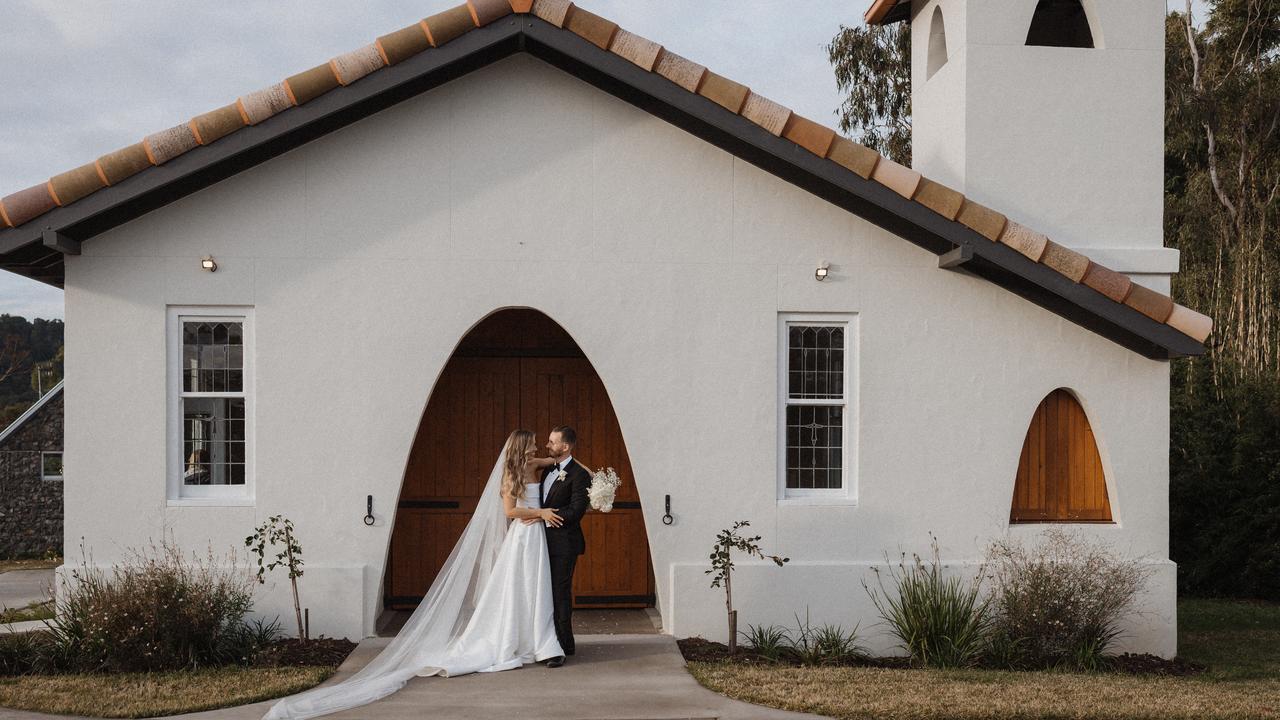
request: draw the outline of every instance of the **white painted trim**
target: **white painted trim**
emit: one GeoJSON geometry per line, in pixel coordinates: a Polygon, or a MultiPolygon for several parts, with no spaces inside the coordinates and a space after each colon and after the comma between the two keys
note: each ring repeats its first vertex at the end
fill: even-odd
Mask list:
{"type": "Polygon", "coordinates": [[[858,341],[858,313],[814,313],[780,312],[778,316],[777,413],[776,449],[777,453],[776,483],[778,505],[785,506],[857,505],[857,440],[859,427],[857,370],[859,350],[858,341]],[[845,338],[843,384],[844,428],[842,434],[842,446],[841,489],[788,489],[786,485],[786,411],[788,404],[811,404],[828,405],[833,403],[816,400],[788,401],[789,362],[788,327],[793,324],[835,326],[845,327],[845,338]]]}
{"type": "Polygon", "coordinates": [[[60,381],[34,403],[31,406],[0,432],[0,444],[6,439],[42,407],[57,393],[61,392],[63,388],[65,379],[60,381]]]}
{"type": "Polygon", "coordinates": [[[168,506],[250,506],[255,503],[256,493],[255,461],[256,401],[254,316],[252,306],[202,306],[168,305],[167,309],[166,330],[167,417],[166,438],[166,497],[168,506]],[[182,423],[181,410],[183,397],[243,397],[245,401],[245,482],[242,486],[228,485],[188,486],[183,484],[182,423]],[[208,321],[227,321],[242,322],[244,345],[243,391],[238,393],[183,393],[181,381],[181,323],[190,317],[208,321]]]}

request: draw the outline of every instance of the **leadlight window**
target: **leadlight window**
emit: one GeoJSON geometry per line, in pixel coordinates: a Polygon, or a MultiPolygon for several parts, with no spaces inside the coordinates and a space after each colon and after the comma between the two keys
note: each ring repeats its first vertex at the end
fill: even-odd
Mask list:
{"type": "Polygon", "coordinates": [[[848,470],[850,466],[848,434],[850,327],[848,320],[793,317],[783,319],[782,336],[784,344],[782,436],[783,497],[816,496],[848,496],[848,470]]]}
{"type": "Polygon", "coordinates": [[[250,317],[248,309],[242,314],[205,314],[193,310],[173,313],[171,348],[177,362],[172,371],[176,393],[171,423],[175,427],[170,436],[174,458],[171,462],[171,499],[245,499],[251,497],[251,429],[250,317]]]}

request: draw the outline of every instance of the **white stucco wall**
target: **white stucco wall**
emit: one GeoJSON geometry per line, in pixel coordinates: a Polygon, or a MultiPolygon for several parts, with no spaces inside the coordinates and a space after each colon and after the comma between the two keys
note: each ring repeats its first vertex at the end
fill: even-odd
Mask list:
{"type": "MultiPolygon", "coordinates": [[[[938,269],[936,257],[533,58],[519,55],[408,101],[95,238],[66,263],[66,536],[70,563],[82,535],[100,564],[169,527],[191,549],[240,547],[256,522],[283,512],[295,522],[307,562],[301,589],[315,635],[358,637],[373,633],[394,509],[410,446],[433,384],[457,341],[481,318],[500,307],[529,306],[546,312],[573,335],[599,372],[618,414],[644,505],[666,633],[724,638],[723,595],[708,586],[704,563],[717,530],[747,518],[768,546],[793,558],[785,569],[743,562],[734,581],[741,623],[789,623],[808,606],[814,622],[860,623],[872,648],[890,647],[858,582],[888,553],[926,551],[932,530],[950,561],[974,561],[988,538],[1005,532],[1019,451],[1032,413],[1046,393],[1063,386],[1079,393],[1098,436],[1116,523],[1084,528],[1156,563],[1157,581],[1122,648],[1174,653],[1174,567],[1167,559],[1168,365],[1141,357],[980,279],[938,269]],[[166,503],[165,316],[169,304],[251,304],[256,319],[256,501],[248,507],[171,507],[166,503]],[[777,490],[777,314],[788,311],[858,313],[856,506],[780,505],[777,490]],[[665,494],[672,495],[674,525],[659,522],[665,494]],[[365,495],[372,493],[378,522],[364,526],[365,495]],[[812,271],[824,259],[832,263],[831,278],[818,284],[812,271]],[[216,274],[199,269],[204,254],[217,257],[216,274]]],[[[259,593],[259,611],[291,628],[289,585],[282,572],[259,593]]]]}

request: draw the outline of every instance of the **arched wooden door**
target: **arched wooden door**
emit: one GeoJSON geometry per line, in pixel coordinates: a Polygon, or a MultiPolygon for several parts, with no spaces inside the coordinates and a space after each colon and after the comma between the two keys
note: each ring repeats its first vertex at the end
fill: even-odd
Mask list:
{"type": "Polygon", "coordinates": [[[612,465],[623,480],[611,513],[589,510],[582,523],[588,549],[576,568],[574,583],[575,607],[646,607],[654,605],[654,583],[643,517],[633,475],[617,419],[599,376],[566,332],[544,315],[533,310],[510,310],[495,314],[469,333],[443,371],[422,418],[407,467],[392,538],[384,591],[385,607],[403,609],[417,606],[475,509],[477,499],[509,432],[519,427],[534,430],[541,448],[553,426],[572,425],[580,437],[574,457],[590,469],[612,465]]]}

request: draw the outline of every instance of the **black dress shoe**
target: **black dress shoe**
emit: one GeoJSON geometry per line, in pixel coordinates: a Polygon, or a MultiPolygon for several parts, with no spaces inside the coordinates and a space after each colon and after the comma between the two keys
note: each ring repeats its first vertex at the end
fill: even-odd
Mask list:
{"type": "Polygon", "coordinates": [[[546,665],[549,668],[557,668],[563,666],[565,663],[565,656],[557,656],[551,658],[547,660],[546,665]]]}
{"type": "Polygon", "coordinates": [[[575,648],[571,646],[572,647],[564,648],[566,655],[572,656],[575,655],[575,648]]]}

